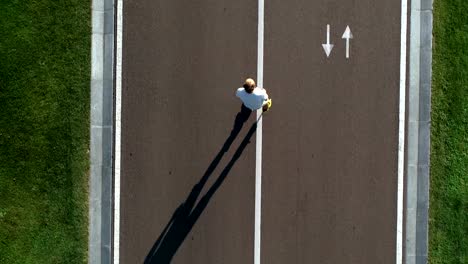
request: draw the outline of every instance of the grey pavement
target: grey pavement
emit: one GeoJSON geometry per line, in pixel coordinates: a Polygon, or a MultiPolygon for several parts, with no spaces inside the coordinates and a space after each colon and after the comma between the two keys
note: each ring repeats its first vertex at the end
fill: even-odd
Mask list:
{"type": "Polygon", "coordinates": [[[413,0],[409,11],[410,15],[409,84],[408,130],[407,164],[406,187],[405,241],[404,264],[417,264],[428,263],[428,223],[429,201],[430,135],[431,89],[432,49],[432,0],[413,0]]]}
{"type": "Polygon", "coordinates": [[[113,0],[92,0],[92,36],[91,59],[91,107],[90,142],[89,206],[89,232],[88,259],[89,263],[111,263],[112,243],[112,183],[113,159],[112,155],[113,143],[113,85],[114,81],[113,70],[114,36],[114,15],[113,0]]]}

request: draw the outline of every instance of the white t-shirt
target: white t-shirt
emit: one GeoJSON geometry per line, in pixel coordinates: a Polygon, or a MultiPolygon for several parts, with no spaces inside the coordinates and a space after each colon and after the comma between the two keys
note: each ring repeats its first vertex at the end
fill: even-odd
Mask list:
{"type": "Polygon", "coordinates": [[[267,94],[265,89],[257,87],[254,90],[251,94],[248,93],[244,90],[246,89],[242,87],[237,89],[236,96],[239,97],[246,107],[252,110],[256,110],[261,108],[266,100],[268,100],[268,94],[267,94]]]}

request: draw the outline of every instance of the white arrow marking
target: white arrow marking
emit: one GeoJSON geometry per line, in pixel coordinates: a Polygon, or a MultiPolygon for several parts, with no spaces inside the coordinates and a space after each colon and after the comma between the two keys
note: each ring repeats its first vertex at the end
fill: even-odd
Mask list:
{"type": "Polygon", "coordinates": [[[326,44],[322,44],[322,45],[327,56],[328,58],[334,45],[332,44],[330,44],[330,26],[331,25],[327,24],[327,42],[326,44]]]}
{"type": "Polygon", "coordinates": [[[348,25],[342,37],[344,39],[346,39],[346,58],[349,58],[349,43],[350,39],[354,38],[353,37],[353,36],[349,27],[348,25]]]}

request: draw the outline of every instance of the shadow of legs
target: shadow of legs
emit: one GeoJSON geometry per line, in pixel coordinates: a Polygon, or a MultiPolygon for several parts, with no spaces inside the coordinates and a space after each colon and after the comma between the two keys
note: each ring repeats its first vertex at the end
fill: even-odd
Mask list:
{"type": "Polygon", "coordinates": [[[239,157],[250,141],[250,139],[256,130],[256,123],[253,124],[248,133],[241,143],[239,147],[228,164],[223,170],[218,178],[208,191],[192,211],[192,209],[203,187],[212,173],[219,163],[225,152],[227,152],[235,139],[241,130],[244,124],[252,112],[243,105],[240,112],[236,116],[233,128],[230,134],[220,151],[209,166],[200,180],[192,189],[185,202],[180,205],[173,214],[170,220],[158,238],[145,259],[145,264],[154,263],[169,263],[207,205],[212,196],[220,186],[239,157]]]}

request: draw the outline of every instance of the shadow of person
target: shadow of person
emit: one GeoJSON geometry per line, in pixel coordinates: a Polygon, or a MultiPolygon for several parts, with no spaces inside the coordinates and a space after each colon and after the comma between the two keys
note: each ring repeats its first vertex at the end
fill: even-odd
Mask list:
{"type": "Polygon", "coordinates": [[[169,263],[208,204],[211,198],[220,186],[246,147],[250,142],[250,140],[256,130],[258,120],[252,125],[247,134],[235,152],[232,158],[216,180],[199,202],[195,205],[196,201],[208,179],[215,169],[223,156],[228,150],[239,133],[252,112],[251,110],[242,105],[241,111],[236,116],[232,131],[219,152],[211,163],[198,183],[193,186],[192,190],[184,202],[176,209],[168,223],[145,258],[144,264],[162,264],[169,263]]]}

